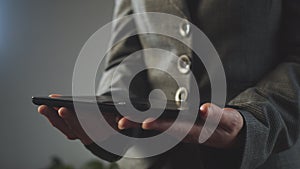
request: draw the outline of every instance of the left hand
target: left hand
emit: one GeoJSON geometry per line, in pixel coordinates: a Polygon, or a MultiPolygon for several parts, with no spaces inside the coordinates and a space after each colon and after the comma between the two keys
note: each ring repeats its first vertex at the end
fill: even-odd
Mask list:
{"type": "MultiPolygon", "coordinates": [[[[239,140],[238,136],[240,131],[243,127],[244,123],[243,117],[241,115],[237,110],[230,108],[226,108],[222,109],[215,105],[210,103],[206,103],[201,106],[199,112],[201,120],[205,120],[208,114],[212,113],[212,115],[221,116],[221,118],[218,126],[206,142],[202,144],[212,147],[219,148],[231,148],[239,146],[239,140]]],[[[142,128],[145,130],[154,130],[163,132],[169,128],[173,124],[174,120],[154,120],[151,118],[147,118],[142,124],[142,128]]],[[[181,141],[189,143],[198,143],[200,133],[203,127],[203,123],[196,122],[185,138],[181,141]]],[[[140,127],[140,124],[134,123],[125,118],[121,118],[118,123],[119,129],[134,128],[140,127]]],[[[174,130],[169,133],[170,134],[178,135],[176,133],[184,131],[181,129],[186,126],[186,122],[180,122],[175,124],[178,126],[174,126],[174,130]]]]}

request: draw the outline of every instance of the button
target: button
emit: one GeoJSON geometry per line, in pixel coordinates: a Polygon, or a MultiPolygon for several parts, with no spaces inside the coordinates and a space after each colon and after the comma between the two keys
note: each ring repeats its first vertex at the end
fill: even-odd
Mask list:
{"type": "Polygon", "coordinates": [[[177,66],[179,71],[184,74],[188,73],[190,71],[191,63],[190,58],[186,55],[181,55],[178,59],[177,66]]]}
{"type": "Polygon", "coordinates": [[[175,101],[178,101],[183,102],[187,100],[188,96],[188,92],[186,88],[182,87],[180,87],[176,92],[175,97],[175,101]]]}
{"type": "Polygon", "coordinates": [[[184,37],[186,37],[190,34],[191,30],[191,26],[188,21],[186,21],[182,23],[180,27],[180,35],[184,37]]]}

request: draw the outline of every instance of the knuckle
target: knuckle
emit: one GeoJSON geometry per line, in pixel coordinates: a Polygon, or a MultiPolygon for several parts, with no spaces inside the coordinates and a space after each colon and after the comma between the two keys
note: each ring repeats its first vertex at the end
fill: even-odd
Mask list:
{"type": "Polygon", "coordinates": [[[64,119],[68,119],[69,117],[69,116],[68,112],[64,111],[59,111],[59,116],[64,119]]]}
{"type": "Polygon", "coordinates": [[[234,117],[232,121],[231,120],[231,124],[230,124],[233,131],[237,131],[241,130],[241,129],[243,126],[243,121],[242,117],[241,117],[238,115],[234,115],[234,117]]]}

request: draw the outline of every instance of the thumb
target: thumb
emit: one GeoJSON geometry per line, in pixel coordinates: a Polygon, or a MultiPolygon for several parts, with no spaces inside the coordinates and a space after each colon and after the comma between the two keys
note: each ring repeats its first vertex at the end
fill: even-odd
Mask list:
{"type": "Polygon", "coordinates": [[[49,97],[53,98],[62,96],[63,95],[57,94],[50,94],[49,97]]]}
{"type": "Polygon", "coordinates": [[[203,104],[200,108],[200,112],[199,110],[200,116],[200,117],[204,119],[204,120],[207,119],[208,116],[217,117],[218,117],[222,116],[223,110],[218,106],[214,104],[210,103],[207,103],[203,104]]]}

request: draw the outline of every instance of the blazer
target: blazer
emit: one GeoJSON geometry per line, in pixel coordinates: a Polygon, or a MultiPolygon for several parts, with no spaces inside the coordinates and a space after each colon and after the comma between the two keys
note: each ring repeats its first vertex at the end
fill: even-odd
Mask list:
{"type": "MultiPolygon", "coordinates": [[[[143,159],[134,159],[122,158],[109,153],[94,144],[85,146],[99,157],[109,161],[118,161],[121,168],[139,169],[148,168],[164,169],[183,168],[212,168],[271,169],[293,169],[300,168],[300,143],[299,139],[300,117],[300,1],[293,0],[200,0],[190,5],[184,0],[117,0],[113,17],[117,18],[135,13],[148,12],[158,12],[170,14],[189,20],[200,28],[211,41],[218,53],[225,69],[227,84],[227,106],[236,108],[243,116],[245,125],[241,133],[242,145],[239,149],[227,150],[216,149],[199,145],[181,143],[169,151],[160,155],[143,159]]],[[[99,94],[124,88],[123,82],[133,74],[132,65],[138,63],[129,63],[125,65],[120,65],[121,61],[133,52],[149,48],[158,48],[173,52],[180,58],[183,54],[190,59],[191,68],[196,78],[201,94],[201,102],[210,102],[210,85],[209,78],[202,64],[188,47],[171,38],[158,35],[150,35],[140,34],[118,41],[123,36],[146,29],[151,30],[161,26],[145,18],[141,20],[129,20],[114,24],[112,42],[115,43],[107,57],[105,71],[101,78],[99,90],[99,94]],[[119,65],[123,71],[112,79],[112,74],[119,65]],[[132,23],[136,26],[128,28],[132,23]]],[[[130,93],[142,97],[146,97],[152,89],[158,88],[163,90],[169,99],[175,99],[179,87],[165,74],[156,70],[146,70],[132,82],[130,93]]],[[[159,60],[147,55],[140,64],[158,63],[163,64],[176,74],[185,84],[189,83],[188,75],[179,70],[175,60],[159,60]]],[[[195,42],[183,23],[178,23],[178,27],[165,28],[178,34],[189,43],[195,42]]]]}

